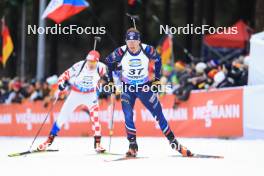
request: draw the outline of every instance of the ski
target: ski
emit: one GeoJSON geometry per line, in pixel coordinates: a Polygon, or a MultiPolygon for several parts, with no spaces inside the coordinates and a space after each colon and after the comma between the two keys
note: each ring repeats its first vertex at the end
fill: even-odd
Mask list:
{"type": "Polygon", "coordinates": [[[106,162],[119,161],[133,160],[140,159],[145,159],[149,157],[129,157],[123,156],[125,157],[122,157],[110,160],[103,160],[106,162]]]}
{"type": "Polygon", "coordinates": [[[211,158],[220,159],[224,159],[224,156],[212,155],[198,154],[194,154],[195,155],[192,157],[196,158],[211,158]]]}
{"type": "Polygon", "coordinates": [[[124,154],[117,153],[105,152],[102,153],[98,152],[94,152],[96,153],[88,154],[89,155],[97,155],[110,156],[120,156],[124,154]]]}
{"type": "Polygon", "coordinates": [[[39,153],[52,152],[56,152],[60,150],[57,149],[50,149],[46,150],[43,151],[35,150],[30,151],[30,150],[23,152],[13,153],[8,155],[9,157],[13,157],[25,155],[30,154],[39,153]]]}
{"type": "Polygon", "coordinates": [[[108,152],[104,152],[102,153],[98,153],[96,154],[103,155],[111,155],[120,156],[124,154],[114,153],[108,152]]]}
{"type": "Polygon", "coordinates": [[[175,155],[170,156],[173,157],[177,157],[192,158],[207,158],[218,159],[222,159],[225,157],[223,156],[213,155],[199,154],[194,154],[193,156],[189,156],[175,155]]]}

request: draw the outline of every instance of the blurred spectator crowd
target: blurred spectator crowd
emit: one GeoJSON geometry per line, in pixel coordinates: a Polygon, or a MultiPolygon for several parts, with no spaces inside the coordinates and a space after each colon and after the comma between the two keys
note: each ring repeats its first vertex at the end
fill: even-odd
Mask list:
{"type": "MultiPolygon", "coordinates": [[[[206,62],[189,63],[189,64],[179,61],[172,64],[164,64],[162,67],[162,76],[160,81],[164,85],[171,85],[171,90],[167,94],[175,94],[175,107],[179,105],[183,101],[187,101],[192,90],[206,89],[231,87],[238,86],[242,86],[247,84],[248,70],[248,57],[241,56],[230,61],[220,63],[216,60],[210,60],[206,62]]],[[[43,100],[45,106],[54,96],[57,89],[57,76],[55,75],[41,81],[31,80],[22,80],[18,78],[11,79],[9,78],[0,78],[0,104],[21,103],[24,101],[34,101],[43,100]]],[[[99,94],[99,98],[107,98],[103,93],[99,94]]],[[[61,99],[66,98],[63,93],[61,99]]]]}
{"type": "Polygon", "coordinates": [[[162,76],[161,80],[162,84],[171,84],[172,90],[171,92],[175,95],[175,107],[177,107],[181,102],[189,100],[188,99],[191,91],[194,90],[222,88],[241,86],[247,85],[248,75],[248,56],[238,56],[240,57],[220,63],[219,60],[209,60],[205,62],[200,62],[187,64],[181,61],[177,61],[174,65],[170,64],[163,65],[162,70],[162,76]]]}
{"type": "Polygon", "coordinates": [[[33,101],[44,100],[44,104],[49,102],[53,95],[56,88],[55,89],[54,85],[57,85],[49,79],[40,81],[36,81],[35,79],[29,80],[22,80],[17,77],[13,79],[7,78],[1,78],[0,83],[0,104],[21,103],[25,101],[33,101]]]}

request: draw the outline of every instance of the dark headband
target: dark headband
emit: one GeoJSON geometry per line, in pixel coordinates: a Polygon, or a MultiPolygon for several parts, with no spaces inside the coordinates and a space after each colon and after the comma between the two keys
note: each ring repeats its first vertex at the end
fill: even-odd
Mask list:
{"type": "Polygon", "coordinates": [[[126,35],[126,40],[140,40],[140,33],[139,32],[129,31],[131,32],[127,32],[126,35]]]}

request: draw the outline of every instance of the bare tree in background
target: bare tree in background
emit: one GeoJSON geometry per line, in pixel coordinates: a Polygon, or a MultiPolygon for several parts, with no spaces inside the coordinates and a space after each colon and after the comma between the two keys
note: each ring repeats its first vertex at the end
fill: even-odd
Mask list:
{"type": "Polygon", "coordinates": [[[259,32],[264,30],[264,1],[262,0],[256,0],[256,4],[255,19],[255,28],[256,32],[259,32]]]}

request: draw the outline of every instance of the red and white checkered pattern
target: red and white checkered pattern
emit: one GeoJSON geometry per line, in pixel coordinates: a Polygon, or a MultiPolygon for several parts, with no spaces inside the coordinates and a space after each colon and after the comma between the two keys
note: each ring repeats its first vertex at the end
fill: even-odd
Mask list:
{"type": "Polygon", "coordinates": [[[95,105],[89,108],[90,116],[92,123],[92,129],[94,132],[94,136],[101,136],[101,125],[100,123],[98,114],[99,108],[98,104],[95,105]]]}

